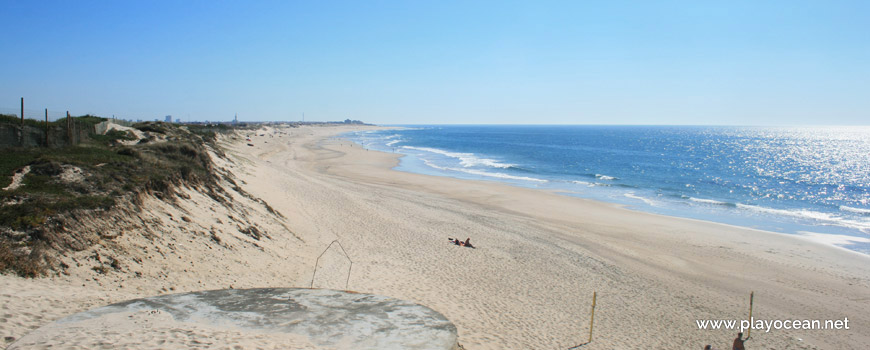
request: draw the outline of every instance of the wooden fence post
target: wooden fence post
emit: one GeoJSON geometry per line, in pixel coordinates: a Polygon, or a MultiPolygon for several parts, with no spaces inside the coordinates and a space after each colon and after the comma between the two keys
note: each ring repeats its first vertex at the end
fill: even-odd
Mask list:
{"type": "Polygon", "coordinates": [[[49,147],[49,130],[48,119],[47,108],[45,108],[45,147],[49,147]]]}
{"type": "Polygon", "coordinates": [[[72,145],[72,136],[71,123],[70,114],[68,110],[66,113],[66,125],[68,141],[68,145],[72,145]]]}
{"type": "Polygon", "coordinates": [[[750,326],[748,330],[747,329],[747,334],[746,339],[748,339],[751,335],[752,324],[753,322],[752,315],[754,296],[754,291],[751,291],[750,296],[749,318],[750,326]]]}
{"type": "Polygon", "coordinates": [[[19,136],[19,146],[24,146],[24,132],[25,134],[24,125],[24,99],[25,98],[21,97],[21,110],[20,108],[21,116],[21,122],[19,136]]]}
{"type": "Polygon", "coordinates": [[[592,304],[590,322],[590,326],[588,343],[591,343],[592,339],[593,330],[594,322],[594,314],[596,303],[596,298],[597,294],[594,290],[593,295],[592,304]]]}

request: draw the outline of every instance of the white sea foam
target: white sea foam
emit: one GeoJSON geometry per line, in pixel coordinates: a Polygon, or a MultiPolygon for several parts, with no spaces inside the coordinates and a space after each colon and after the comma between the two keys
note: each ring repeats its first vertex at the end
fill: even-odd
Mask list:
{"type": "Polygon", "coordinates": [[[642,201],[647,204],[651,206],[655,206],[656,202],[650,199],[640,196],[637,195],[633,192],[629,192],[624,194],[625,197],[642,201]]]}
{"type": "Polygon", "coordinates": [[[694,202],[708,204],[712,205],[731,206],[736,206],[735,204],[727,202],[719,201],[715,200],[698,198],[692,197],[688,197],[688,200],[694,202]]]}
{"type": "Polygon", "coordinates": [[[839,209],[841,211],[859,214],[864,215],[870,215],[870,209],[854,208],[855,207],[844,206],[840,206],[839,209]]]}
{"type": "Polygon", "coordinates": [[[870,233],[870,220],[856,220],[842,217],[834,214],[803,209],[791,210],[770,208],[758,206],[741,204],[736,204],[737,208],[761,213],[792,217],[800,219],[813,220],[826,225],[839,226],[857,229],[866,233],[870,233]]]}
{"type": "Polygon", "coordinates": [[[459,159],[460,163],[463,167],[482,166],[486,166],[496,168],[502,168],[504,169],[516,166],[513,164],[501,163],[492,159],[480,158],[471,153],[467,153],[451,152],[434,148],[408,146],[402,146],[403,149],[415,150],[443,155],[452,158],[459,159]]]}
{"type": "Polygon", "coordinates": [[[616,180],[619,178],[606,175],[600,174],[595,174],[595,177],[602,180],[613,181],[611,180],[616,180]]]}
{"type": "Polygon", "coordinates": [[[737,203],[737,208],[763,213],[795,217],[798,218],[811,219],[823,221],[834,221],[835,219],[831,214],[803,209],[793,210],[769,208],[760,206],[741,204],[737,203]]]}
{"type": "Polygon", "coordinates": [[[536,178],[517,176],[501,173],[492,172],[488,172],[472,169],[463,168],[445,167],[437,165],[426,159],[422,159],[425,165],[437,169],[445,171],[453,171],[465,173],[480,176],[490,177],[503,179],[535,182],[542,183],[549,182],[546,180],[536,178]]]}
{"type": "Polygon", "coordinates": [[[397,143],[403,141],[401,140],[393,140],[388,142],[387,141],[386,146],[390,147],[397,143]]]}
{"type": "Polygon", "coordinates": [[[583,185],[589,187],[593,187],[596,185],[594,184],[589,182],[576,180],[570,182],[579,185],[583,185]]]}
{"type": "Polygon", "coordinates": [[[528,181],[542,183],[549,182],[546,180],[529,177],[518,176],[508,175],[510,174],[488,172],[470,169],[462,169],[458,171],[466,172],[472,174],[500,178],[516,180],[528,181]]]}

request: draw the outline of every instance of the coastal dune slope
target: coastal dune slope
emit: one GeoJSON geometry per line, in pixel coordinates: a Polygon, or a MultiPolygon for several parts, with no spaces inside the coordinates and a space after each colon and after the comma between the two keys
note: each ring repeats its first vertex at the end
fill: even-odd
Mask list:
{"type": "MultiPolygon", "coordinates": [[[[240,170],[245,159],[208,152],[219,179],[220,190],[194,185],[172,188],[173,194],[143,194],[138,197],[139,204],[120,203],[109,212],[88,214],[80,212],[62,230],[75,233],[77,237],[99,237],[98,242],[79,251],[58,251],[51,254],[57,270],[48,278],[26,279],[0,274],[0,304],[4,305],[0,318],[0,337],[7,346],[31,331],[52,321],[77,312],[119,301],[162,294],[228,288],[297,286],[303,272],[310,277],[309,270],[300,266],[312,253],[306,251],[304,241],[287,227],[286,218],[262,200],[244,191],[244,185],[232,174],[240,170]]],[[[177,324],[171,327],[161,320],[149,320],[147,315],[137,315],[147,324],[163,324],[153,333],[129,330],[128,334],[101,338],[96,330],[78,335],[83,339],[39,339],[39,344],[15,344],[16,349],[43,346],[91,348],[106,342],[127,348],[136,344],[149,348],[157,345],[184,347],[204,342],[233,343],[254,347],[272,343],[274,348],[280,348],[291,338],[241,333],[237,331],[186,329],[177,324]]]]}
{"type": "MultiPolygon", "coordinates": [[[[863,331],[870,327],[870,260],[866,256],[784,235],[630,211],[616,206],[542,191],[490,183],[394,172],[397,155],[368,151],[335,136],[365,126],[262,129],[251,137],[250,145],[225,138],[220,143],[230,158],[217,164],[233,173],[240,188],[251,196],[233,194],[243,209],[230,209],[191,189],[175,205],[152,198],[138,221],[151,223],[119,236],[113,244],[129,248],[116,269],[109,265],[102,273],[93,270],[115,250],[102,246],[76,257],[66,275],[30,280],[1,275],[0,302],[9,306],[1,317],[0,332],[16,336],[68,314],[116,301],[164,293],[220,288],[307,287],[312,281],[315,259],[337,239],[344,251],[332,248],[325,254],[314,287],[356,290],[408,300],[436,309],[457,325],[460,343],[467,349],[562,349],[587,342],[592,292],[598,293],[593,341],[583,349],[703,347],[727,348],[736,330],[698,330],[695,320],[746,318],[750,290],[756,293],[753,316],[759,319],[849,319],[850,330],[752,331],[751,348],[798,349],[862,349],[870,347],[870,336],[863,331]],[[463,248],[449,243],[446,238],[470,238],[476,249],[463,248]],[[243,220],[265,235],[255,239],[243,220]]],[[[222,337],[230,345],[233,337],[222,337]]]]}

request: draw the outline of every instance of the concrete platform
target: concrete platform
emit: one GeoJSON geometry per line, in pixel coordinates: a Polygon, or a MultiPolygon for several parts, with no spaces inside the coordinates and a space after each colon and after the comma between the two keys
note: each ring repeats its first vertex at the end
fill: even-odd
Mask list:
{"type": "MultiPolygon", "coordinates": [[[[318,348],[341,349],[416,349],[448,350],[458,348],[456,327],[440,313],[422,305],[383,296],[322,289],[298,289],[265,288],[219,290],[157,296],[118,303],[72,315],[36,330],[10,346],[29,344],[28,338],[52,338],[44,332],[58,332],[71,327],[89,327],[89,321],[115,314],[127,315],[139,312],[166,312],[180,325],[219,327],[241,332],[284,333],[303,337],[318,348]]],[[[132,325],[111,324],[107,327],[124,328],[132,325]]],[[[123,323],[127,317],[115,317],[123,323]]]]}

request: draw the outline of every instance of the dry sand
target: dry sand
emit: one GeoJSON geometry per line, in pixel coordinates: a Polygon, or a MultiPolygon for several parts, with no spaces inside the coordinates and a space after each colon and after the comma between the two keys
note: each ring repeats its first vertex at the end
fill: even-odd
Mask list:
{"type": "MultiPolygon", "coordinates": [[[[308,287],[315,258],[336,238],[353,261],[348,289],[414,301],[441,312],[458,326],[460,343],[467,349],[564,349],[587,341],[591,293],[598,292],[593,342],[581,349],[702,348],[706,344],[728,349],[736,330],[698,330],[695,319],[745,319],[750,291],[756,291],[754,315],[757,319],[849,319],[850,330],[753,330],[749,349],[870,349],[870,257],[786,235],[630,211],[618,206],[508,185],[411,174],[390,170],[397,162],[396,155],[370,151],[332,136],[360,127],[307,127],[296,129],[265,129],[252,138],[253,148],[240,141],[224,143],[231,158],[218,164],[236,175],[240,187],[269,204],[285,218],[271,216],[261,203],[237,195],[240,205],[230,209],[215,205],[209,198],[189,189],[187,199],[172,205],[153,199],[135,221],[161,228],[158,232],[128,223],[119,224],[111,243],[77,254],[67,262],[72,266],[66,275],[33,280],[0,275],[0,336],[20,337],[35,328],[72,313],[116,301],[169,292],[235,287],[308,287]],[[239,232],[237,227],[253,223],[270,236],[258,240],[239,232]],[[121,262],[118,270],[95,272],[119,247],[128,254],[111,257],[121,262]],[[468,249],[449,244],[447,237],[471,238],[477,249],[468,249]],[[217,244],[210,231],[222,238],[217,244]]],[[[333,247],[323,258],[314,286],[343,289],[349,262],[333,247]]],[[[247,348],[266,347],[262,338],[224,333],[218,346],[235,344],[247,348]]],[[[170,345],[191,346],[171,328],[155,332],[170,345]]],[[[75,335],[80,344],[94,344],[100,334],[75,335]]],[[[123,331],[125,342],[138,334],[145,345],[153,334],[123,331]]]]}

